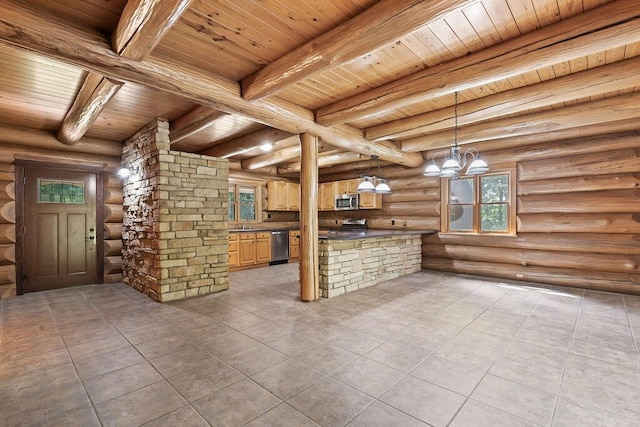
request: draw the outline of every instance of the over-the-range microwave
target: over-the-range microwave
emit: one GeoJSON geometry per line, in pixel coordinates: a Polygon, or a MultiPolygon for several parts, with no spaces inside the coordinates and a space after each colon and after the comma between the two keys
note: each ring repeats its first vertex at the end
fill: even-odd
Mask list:
{"type": "Polygon", "coordinates": [[[335,203],[335,210],[357,210],[359,206],[359,195],[356,193],[352,194],[341,194],[336,196],[335,203]]]}

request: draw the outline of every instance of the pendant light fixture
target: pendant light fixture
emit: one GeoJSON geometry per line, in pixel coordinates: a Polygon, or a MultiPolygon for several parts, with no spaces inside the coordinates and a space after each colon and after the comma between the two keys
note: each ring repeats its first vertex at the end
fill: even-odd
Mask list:
{"type": "Polygon", "coordinates": [[[389,186],[387,179],[381,177],[381,169],[378,161],[379,157],[376,155],[371,155],[370,162],[366,174],[362,176],[362,180],[357,188],[357,192],[362,193],[366,193],[389,194],[392,192],[389,186]],[[378,176],[373,175],[369,175],[370,167],[375,160],[377,166],[378,172],[378,176]]]}
{"type": "Polygon", "coordinates": [[[487,164],[480,156],[479,151],[475,148],[470,148],[461,154],[458,144],[458,93],[456,90],[455,95],[454,120],[454,146],[450,148],[449,153],[443,151],[434,153],[431,160],[425,169],[422,175],[429,176],[438,176],[443,178],[458,179],[461,170],[466,167],[467,159],[467,155],[471,156],[473,160],[466,170],[465,175],[478,175],[486,172],[490,169],[487,164]],[[444,156],[445,160],[441,168],[434,162],[437,156],[444,156]]]}

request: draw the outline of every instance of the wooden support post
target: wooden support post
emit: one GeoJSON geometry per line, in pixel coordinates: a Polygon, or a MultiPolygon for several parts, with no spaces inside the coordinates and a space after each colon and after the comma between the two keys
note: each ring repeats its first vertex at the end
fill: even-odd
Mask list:
{"type": "Polygon", "coordinates": [[[319,298],[319,271],[318,248],[318,146],[318,137],[306,133],[300,135],[301,145],[301,160],[302,164],[300,177],[301,187],[301,199],[300,222],[301,237],[300,254],[300,295],[302,301],[313,301],[319,298]]]}

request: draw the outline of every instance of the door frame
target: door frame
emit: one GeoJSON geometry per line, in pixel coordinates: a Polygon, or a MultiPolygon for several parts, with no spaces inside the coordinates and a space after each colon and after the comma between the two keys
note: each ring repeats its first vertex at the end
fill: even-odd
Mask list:
{"type": "Polygon", "coordinates": [[[103,168],[95,166],[75,164],[15,159],[16,179],[15,183],[16,197],[16,295],[23,295],[25,291],[25,250],[24,231],[25,223],[25,168],[44,169],[73,172],[90,172],[96,174],[96,284],[104,284],[104,191],[103,168]]]}

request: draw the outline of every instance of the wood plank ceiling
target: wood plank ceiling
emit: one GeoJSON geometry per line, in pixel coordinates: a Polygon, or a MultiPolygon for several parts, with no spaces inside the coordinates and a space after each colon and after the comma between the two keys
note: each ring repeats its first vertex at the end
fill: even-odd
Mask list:
{"type": "MultiPolygon", "coordinates": [[[[350,160],[363,165],[370,154],[378,154],[385,161],[419,167],[426,151],[452,145],[454,92],[459,91],[459,143],[496,144],[517,137],[545,141],[548,131],[560,136],[610,131],[612,125],[625,130],[639,128],[640,9],[636,0],[319,0],[311,2],[292,0],[237,1],[226,0],[173,0],[162,2],[147,0],[0,0],[0,127],[0,131],[20,127],[62,134],[61,127],[70,126],[80,147],[87,139],[122,142],[157,115],[171,120],[174,149],[217,155],[228,155],[247,169],[278,166],[281,173],[297,171],[299,132],[308,131],[320,135],[327,166],[350,160]],[[89,106],[79,89],[104,75],[115,84],[113,92],[95,102],[100,105],[85,129],[66,117],[78,97],[75,108],[89,106]],[[116,39],[132,27],[133,40],[115,48],[116,39]],[[275,143],[273,152],[265,155],[258,147],[265,142],[275,143]],[[134,28],[136,15],[143,25],[134,28]]],[[[53,141],[46,148],[56,149],[61,142],[53,141]]]]}

